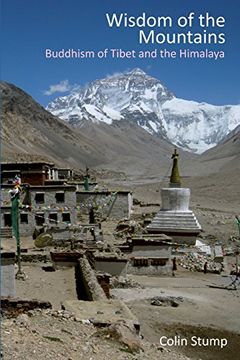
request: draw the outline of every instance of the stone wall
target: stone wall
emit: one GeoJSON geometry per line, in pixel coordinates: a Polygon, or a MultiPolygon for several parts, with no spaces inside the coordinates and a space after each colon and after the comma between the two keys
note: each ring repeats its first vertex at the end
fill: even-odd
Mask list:
{"type": "MultiPolygon", "coordinates": [[[[64,214],[69,213],[70,215],[70,223],[75,224],[77,219],[76,204],[76,194],[74,186],[32,186],[30,189],[32,211],[26,211],[28,210],[20,207],[19,228],[21,236],[32,236],[34,229],[37,225],[36,219],[41,217],[45,224],[50,225],[55,225],[54,221],[49,220],[49,214],[55,214],[58,224],[64,223],[64,214]],[[44,203],[40,203],[36,202],[36,193],[44,193],[44,203]],[[59,192],[64,193],[64,202],[57,202],[56,195],[59,192]]],[[[5,213],[9,217],[11,214],[11,202],[9,194],[9,190],[13,188],[13,186],[4,186],[2,189],[2,200],[1,223],[4,228],[5,226],[5,213]]],[[[23,199],[25,194],[21,194],[21,202],[23,199]]]]}
{"type": "Polygon", "coordinates": [[[5,318],[6,317],[10,318],[12,317],[16,317],[20,314],[36,309],[47,309],[52,308],[51,302],[35,300],[23,299],[17,299],[19,298],[12,299],[6,298],[2,298],[1,301],[1,310],[5,318]]]}
{"type": "Polygon", "coordinates": [[[170,275],[172,272],[172,265],[170,261],[167,261],[166,265],[155,265],[155,266],[150,264],[150,261],[148,266],[134,266],[134,261],[130,261],[127,268],[127,274],[142,275],[170,275]]]}
{"type": "Polygon", "coordinates": [[[77,284],[77,288],[80,292],[82,288],[82,290],[85,294],[87,298],[86,300],[94,301],[101,300],[106,300],[106,296],[102,288],[99,284],[96,276],[94,271],[91,267],[86,257],[84,255],[83,257],[79,259],[77,263],[77,267],[79,271],[76,271],[77,276],[76,280],[77,284]]]}
{"type": "Polygon", "coordinates": [[[88,224],[86,225],[84,224],[82,225],[70,227],[66,226],[61,228],[60,227],[56,227],[46,228],[46,232],[51,234],[53,238],[54,241],[64,240],[68,240],[72,239],[78,241],[87,242],[87,240],[92,239],[93,242],[99,241],[103,241],[103,237],[100,233],[100,224],[88,224]],[[92,233],[92,231],[94,231],[95,237],[95,241],[94,241],[92,233]]]}
{"type": "Polygon", "coordinates": [[[54,221],[49,220],[49,214],[56,214],[58,224],[59,223],[63,223],[63,217],[65,213],[70,213],[70,220],[71,224],[76,224],[76,195],[74,187],[53,187],[55,188],[50,187],[43,187],[40,189],[35,188],[31,189],[32,202],[32,206],[34,210],[35,215],[38,215],[39,213],[43,213],[45,223],[49,225],[55,225],[54,221]],[[36,193],[41,193],[42,191],[44,194],[44,203],[42,204],[37,203],[35,199],[36,193]],[[63,192],[64,194],[64,202],[56,202],[56,193],[63,192]]]}
{"type": "MultiPolygon", "coordinates": [[[[33,208],[40,206],[35,200],[36,193],[44,193],[44,202],[43,206],[67,206],[72,207],[76,205],[76,199],[75,186],[64,185],[54,186],[49,185],[47,186],[30,186],[31,203],[33,208]],[[56,192],[64,192],[65,196],[64,202],[62,205],[56,202],[56,192]]],[[[1,200],[3,203],[3,205],[11,205],[10,195],[9,194],[9,190],[12,190],[14,186],[12,185],[2,185],[1,192],[1,200]]],[[[21,198],[24,197],[24,193],[22,193],[21,198]]]]}
{"type": "MultiPolygon", "coordinates": [[[[33,230],[35,225],[35,222],[33,214],[31,212],[23,210],[20,209],[19,214],[20,212],[19,221],[19,226],[20,236],[30,236],[33,234],[33,230]],[[26,220],[27,217],[27,222],[25,222],[26,220]]],[[[10,206],[8,207],[2,207],[1,210],[1,224],[3,228],[7,228],[11,229],[11,227],[5,227],[5,216],[11,218],[11,208],[10,206]]]]}
{"type": "Polygon", "coordinates": [[[123,191],[115,193],[107,191],[101,192],[88,191],[88,192],[77,191],[76,196],[77,205],[78,205],[82,208],[82,212],[88,213],[89,209],[89,205],[94,204],[98,205],[98,209],[99,208],[102,215],[111,218],[116,219],[129,218],[131,213],[132,203],[132,193],[123,191]]]}
{"type": "Polygon", "coordinates": [[[21,253],[21,260],[22,262],[26,262],[35,263],[42,262],[47,263],[45,262],[50,261],[50,256],[49,254],[33,253],[21,253]]]}

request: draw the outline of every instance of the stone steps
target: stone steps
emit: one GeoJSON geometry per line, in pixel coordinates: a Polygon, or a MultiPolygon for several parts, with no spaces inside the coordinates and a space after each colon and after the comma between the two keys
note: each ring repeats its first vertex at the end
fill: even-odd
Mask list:
{"type": "Polygon", "coordinates": [[[181,220],[173,218],[171,219],[167,219],[155,218],[152,222],[151,224],[160,224],[160,223],[164,225],[171,224],[180,224],[184,225],[191,224],[198,224],[198,222],[196,218],[186,219],[181,220]]]}
{"type": "Polygon", "coordinates": [[[148,231],[150,229],[162,230],[171,229],[184,231],[185,229],[188,230],[195,230],[200,229],[196,226],[178,226],[180,225],[176,226],[162,226],[158,225],[160,226],[153,226],[149,228],[148,227],[148,231]]]}
{"type": "Polygon", "coordinates": [[[152,227],[170,228],[168,227],[179,228],[198,228],[198,224],[196,223],[169,223],[167,224],[159,222],[154,222],[156,223],[152,223],[149,227],[154,228],[152,227]]]}
{"type": "Polygon", "coordinates": [[[166,218],[169,217],[173,217],[178,218],[194,216],[193,212],[191,211],[186,212],[182,212],[166,211],[167,212],[163,211],[159,211],[157,215],[157,216],[161,216],[166,218]]]}
{"type": "Polygon", "coordinates": [[[193,212],[192,211],[184,212],[164,212],[160,211],[155,217],[152,221],[147,227],[147,229],[152,230],[169,231],[174,230],[178,231],[193,230],[198,230],[201,228],[193,212]]]}
{"type": "Polygon", "coordinates": [[[0,237],[1,239],[6,238],[12,238],[12,228],[10,227],[2,227],[4,228],[0,228],[0,237]]]}

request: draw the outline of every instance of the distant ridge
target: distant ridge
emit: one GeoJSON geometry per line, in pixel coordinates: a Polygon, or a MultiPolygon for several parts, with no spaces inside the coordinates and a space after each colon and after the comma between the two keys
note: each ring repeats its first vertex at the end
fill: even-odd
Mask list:
{"type": "Polygon", "coordinates": [[[188,151],[200,153],[216,145],[231,131],[240,123],[240,105],[236,105],[216,106],[205,103],[199,103],[195,101],[190,101],[178,98],[157,79],[146,74],[143,70],[137,68],[130,71],[113,75],[100,80],[93,81],[85,87],[73,90],[69,95],[60,97],[49,103],[46,109],[55,115],[67,121],[72,125],[80,127],[83,119],[88,120],[89,123],[105,123],[109,125],[115,120],[120,122],[126,120],[139,126],[146,130],[151,134],[164,139],[188,151]]]}

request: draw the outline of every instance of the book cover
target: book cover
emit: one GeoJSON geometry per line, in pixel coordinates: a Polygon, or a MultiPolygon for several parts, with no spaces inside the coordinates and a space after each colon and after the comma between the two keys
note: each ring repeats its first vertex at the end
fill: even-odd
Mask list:
{"type": "Polygon", "coordinates": [[[1,0],[1,182],[2,188],[1,211],[1,280],[3,297],[27,299],[33,307],[32,299],[51,304],[52,310],[37,311],[30,307],[2,321],[2,354],[7,359],[18,354],[25,359],[57,358],[62,359],[130,359],[134,358],[155,359],[232,359],[238,355],[240,337],[239,304],[239,270],[238,259],[240,243],[239,192],[240,161],[239,34],[240,4],[231,1],[135,0],[90,0],[86,2],[78,0],[1,0]],[[56,270],[53,265],[56,261],[71,264],[66,270],[56,270]],[[92,327],[95,322],[106,325],[105,330],[92,327]],[[84,303],[82,312],[78,308],[80,299],[84,303]],[[128,322],[136,324],[134,331],[128,322]],[[56,254],[50,259],[54,246],[56,254]],[[97,289],[90,288],[93,281],[97,289]]]}

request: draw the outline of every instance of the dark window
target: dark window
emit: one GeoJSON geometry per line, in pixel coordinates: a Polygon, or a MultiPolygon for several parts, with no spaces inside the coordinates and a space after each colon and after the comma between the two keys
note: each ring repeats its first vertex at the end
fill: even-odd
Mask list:
{"type": "Polygon", "coordinates": [[[64,180],[66,178],[65,174],[58,173],[58,178],[64,180]]]}
{"type": "Polygon", "coordinates": [[[35,216],[35,220],[36,226],[42,226],[45,222],[45,220],[44,213],[37,213],[35,216]]]}
{"type": "Polygon", "coordinates": [[[165,266],[167,261],[168,260],[164,259],[158,258],[160,259],[151,259],[151,265],[156,266],[165,266]]]}
{"type": "Polygon", "coordinates": [[[28,214],[24,213],[21,213],[20,216],[20,222],[23,224],[28,224],[28,214]]]}
{"type": "Polygon", "coordinates": [[[70,213],[62,213],[62,221],[65,222],[70,223],[71,222],[70,213]]]}
{"type": "Polygon", "coordinates": [[[42,193],[36,193],[35,196],[35,202],[38,203],[44,203],[44,195],[46,194],[42,193]]]}
{"type": "Polygon", "coordinates": [[[10,215],[10,213],[5,213],[4,216],[4,226],[9,227],[13,226],[12,225],[11,213],[10,215]]]}
{"type": "Polygon", "coordinates": [[[139,259],[134,259],[134,263],[133,265],[137,267],[147,267],[148,265],[148,259],[146,258],[137,258],[139,259]]]}
{"type": "Polygon", "coordinates": [[[59,203],[64,203],[65,199],[65,195],[64,192],[57,192],[56,195],[56,202],[59,203]]]}
{"type": "Polygon", "coordinates": [[[50,224],[57,224],[58,220],[57,222],[58,216],[57,218],[57,213],[50,213],[49,216],[49,220],[50,224]]]}

